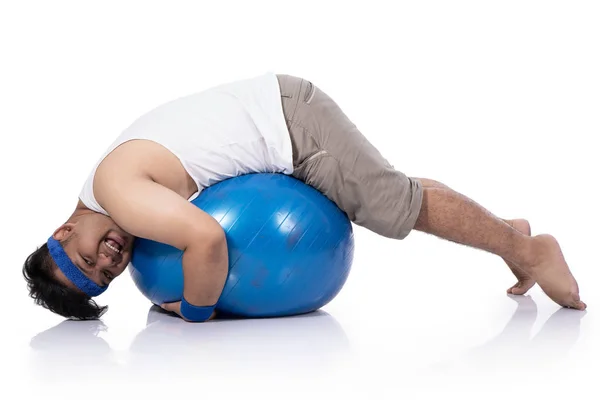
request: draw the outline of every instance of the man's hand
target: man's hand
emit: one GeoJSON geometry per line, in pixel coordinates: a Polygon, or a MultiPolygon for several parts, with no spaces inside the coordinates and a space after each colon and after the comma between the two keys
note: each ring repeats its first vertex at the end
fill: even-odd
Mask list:
{"type": "MultiPolygon", "coordinates": [[[[160,306],[163,310],[168,311],[174,313],[178,315],[183,319],[187,321],[181,314],[180,307],[181,309],[181,303],[179,300],[178,302],[164,303],[160,306]]],[[[216,315],[216,311],[213,311],[213,312],[209,319],[207,320],[210,320],[214,319],[216,315]]]]}

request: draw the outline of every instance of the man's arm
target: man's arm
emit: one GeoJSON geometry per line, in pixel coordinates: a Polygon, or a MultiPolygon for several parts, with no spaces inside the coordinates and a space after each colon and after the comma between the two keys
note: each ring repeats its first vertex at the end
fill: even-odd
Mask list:
{"type": "Polygon", "coordinates": [[[109,183],[105,182],[99,183],[101,196],[97,199],[117,225],[134,236],[148,239],[167,244],[184,251],[182,260],[184,279],[184,298],[191,304],[197,306],[211,306],[217,302],[224,286],[228,270],[227,246],[224,231],[215,219],[173,191],[145,177],[131,177],[127,178],[119,178],[109,183]]]}

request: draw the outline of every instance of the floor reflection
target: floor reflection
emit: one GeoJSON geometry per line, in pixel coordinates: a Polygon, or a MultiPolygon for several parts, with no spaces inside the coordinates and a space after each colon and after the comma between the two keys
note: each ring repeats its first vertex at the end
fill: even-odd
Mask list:
{"type": "Polygon", "coordinates": [[[136,335],[126,353],[113,351],[101,333],[107,329],[101,321],[65,321],[35,336],[31,341],[31,347],[34,351],[34,367],[48,379],[58,379],[62,376],[76,377],[89,379],[101,372],[101,379],[108,379],[113,376],[145,379],[187,379],[200,376],[229,375],[239,372],[246,374],[264,374],[317,373],[330,369],[343,362],[350,353],[350,343],[340,324],[328,313],[321,311],[294,317],[258,319],[223,319],[214,322],[199,324],[188,323],[152,305],[148,312],[146,326],[136,335]]]}
{"type": "Polygon", "coordinates": [[[117,367],[113,352],[108,343],[100,335],[108,329],[101,320],[81,321],[65,320],[57,325],[36,335],[30,342],[30,346],[33,351],[33,357],[30,363],[30,367],[39,379],[52,382],[68,379],[76,380],[89,379],[95,377],[99,371],[109,373],[117,367]]]}
{"type": "Polygon", "coordinates": [[[207,368],[216,373],[221,368],[223,373],[231,373],[234,369],[258,373],[268,372],[274,374],[284,371],[305,371],[315,368],[323,369],[333,366],[350,351],[348,338],[339,323],[328,313],[321,311],[299,316],[282,318],[222,320],[207,324],[191,324],[164,312],[159,307],[153,307],[149,310],[146,328],[137,335],[130,348],[130,365],[137,365],[137,369],[150,369],[154,372],[162,372],[175,366],[184,370],[197,370],[207,368]]]}
{"type": "Polygon", "coordinates": [[[481,373],[509,371],[516,374],[525,372],[564,368],[564,362],[579,339],[582,319],[587,313],[576,310],[561,308],[555,312],[546,320],[537,333],[533,335],[534,326],[538,316],[537,305],[530,296],[508,296],[517,303],[517,308],[504,328],[499,334],[481,345],[472,348],[455,357],[434,365],[432,369],[445,374],[451,374],[467,371],[481,373]]]}

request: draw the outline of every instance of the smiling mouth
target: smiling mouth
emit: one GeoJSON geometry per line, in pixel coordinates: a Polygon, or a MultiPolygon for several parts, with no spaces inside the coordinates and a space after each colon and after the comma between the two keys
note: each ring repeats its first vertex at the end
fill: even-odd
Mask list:
{"type": "Polygon", "coordinates": [[[120,255],[122,254],[123,250],[120,244],[115,241],[111,239],[105,239],[104,244],[114,253],[120,255]]]}

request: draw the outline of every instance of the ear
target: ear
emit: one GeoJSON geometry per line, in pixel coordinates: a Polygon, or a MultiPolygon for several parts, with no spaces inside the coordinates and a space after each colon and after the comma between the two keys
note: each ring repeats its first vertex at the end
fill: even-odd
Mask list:
{"type": "Polygon", "coordinates": [[[59,241],[62,241],[66,239],[72,235],[74,231],[74,228],[75,224],[71,222],[67,222],[55,230],[53,234],[53,238],[59,241]]]}

